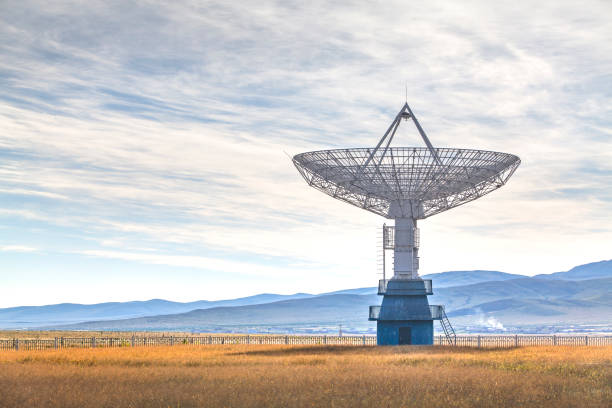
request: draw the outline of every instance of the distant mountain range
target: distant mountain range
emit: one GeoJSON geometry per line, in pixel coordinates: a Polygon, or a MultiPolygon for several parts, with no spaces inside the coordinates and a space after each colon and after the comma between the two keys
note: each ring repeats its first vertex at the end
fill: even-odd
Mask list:
{"type": "Polygon", "coordinates": [[[63,327],[70,329],[103,330],[125,330],[132,331],[149,330],[200,331],[207,328],[216,331],[224,331],[222,327],[227,327],[234,331],[241,328],[272,327],[292,328],[297,326],[308,327],[333,326],[335,330],[340,322],[346,327],[363,326],[367,323],[367,306],[380,300],[374,295],[334,294],[317,296],[309,298],[293,299],[255,305],[228,307],[218,307],[207,309],[198,309],[185,313],[155,316],[121,320],[80,323],[63,327]]]}
{"type": "Polygon", "coordinates": [[[575,267],[566,272],[560,272],[549,274],[542,274],[534,276],[535,278],[550,279],[577,280],[594,279],[610,277],[612,266],[612,260],[603,261],[586,264],[575,267]]]}
{"type": "MultiPolygon", "coordinates": [[[[193,331],[288,331],[317,332],[336,331],[341,323],[346,331],[373,332],[375,325],[367,320],[368,305],[381,304],[374,287],[336,291],[317,295],[302,293],[290,295],[264,294],[229,300],[180,303],[157,299],[146,301],[104,303],[92,305],[64,304],[0,309],[0,328],[32,328],[37,327],[94,330],[170,330],[193,331]]],[[[502,330],[507,326],[520,326],[540,324],[590,324],[612,327],[612,260],[577,266],[569,271],[531,277],[494,271],[455,271],[426,275],[422,278],[433,280],[434,294],[429,303],[445,305],[450,318],[459,328],[490,327],[502,330]]]]}
{"type": "Polygon", "coordinates": [[[453,271],[424,275],[422,279],[431,279],[435,288],[440,288],[456,286],[461,286],[491,281],[502,281],[527,277],[524,275],[513,274],[495,271],[479,270],[474,270],[470,271],[453,271]]]}
{"type": "Polygon", "coordinates": [[[274,302],[286,299],[295,299],[312,297],[316,295],[297,293],[292,295],[262,294],[229,300],[211,301],[204,300],[184,303],[169,301],[161,299],[155,299],[144,301],[118,302],[110,302],[87,305],[67,303],[43,306],[24,306],[0,309],[0,328],[34,327],[44,325],[58,325],[93,320],[99,320],[122,319],[136,317],[188,312],[192,310],[226,306],[241,306],[274,302]]]}

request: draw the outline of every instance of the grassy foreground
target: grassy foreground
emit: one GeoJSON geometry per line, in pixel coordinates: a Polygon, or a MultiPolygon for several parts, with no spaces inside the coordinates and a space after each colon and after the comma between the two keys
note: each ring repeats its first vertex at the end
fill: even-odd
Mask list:
{"type": "Polygon", "coordinates": [[[0,406],[7,407],[374,407],[608,407],[612,406],[612,347],[532,347],[498,350],[482,350],[441,347],[260,346],[234,345],[230,346],[189,346],[100,349],[74,349],[39,351],[8,351],[0,353],[0,406]]]}

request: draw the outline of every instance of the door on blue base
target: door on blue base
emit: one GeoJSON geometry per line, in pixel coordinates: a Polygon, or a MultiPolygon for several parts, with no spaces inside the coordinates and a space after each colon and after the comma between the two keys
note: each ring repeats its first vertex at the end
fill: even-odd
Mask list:
{"type": "Polygon", "coordinates": [[[398,344],[401,345],[407,345],[411,344],[411,328],[409,327],[400,327],[399,330],[399,337],[398,344]]]}

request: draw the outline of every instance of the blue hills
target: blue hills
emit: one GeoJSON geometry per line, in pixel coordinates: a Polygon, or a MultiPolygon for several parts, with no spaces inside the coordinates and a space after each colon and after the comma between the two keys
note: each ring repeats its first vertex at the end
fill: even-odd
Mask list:
{"type": "MultiPolygon", "coordinates": [[[[357,332],[372,332],[374,324],[367,322],[367,306],[381,303],[374,287],[343,290],[320,294],[297,293],[292,295],[264,294],[235,299],[216,301],[200,301],[184,303],[157,299],[145,301],[100,303],[91,305],[65,304],[42,306],[28,306],[0,309],[0,328],[33,328],[38,327],[89,330],[170,330],[193,331],[264,331],[268,329],[279,331],[304,331],[323,332],[337,329],[338,325],[357,332]]],[[[466,327],[495,318],[496,326],[540,324],[579,324],[590,323],[609,326],[612,322],[612,260],[577,266],[569,271],[531,277],[494,271],[453,271],[422,276],[433,280],[434,294],[429,301],[433,304],[444,304],[449,315],[457,325],[466,327]]]]}
{"type": "Polygon", "coordinates": [[[534,276],[535,278],[546,279],[578,280],[594,279],[610,277],[612,266],[612,260],[601,261],[577,266],[565,272],[560,272],[549,274],[542,274],[534,276]]]}
{"type": "Polygon", "coordinates": [[[498,271],[476,270],[472,270],[470,271],[454,271],[430,274],[422,276],[425,279],[431,279],[436,288],[440,288],[456,286],[462,286],[466,285],[492,281],[503,281],[520,278],[525,278],[525,275],[513,274],[498,271]]]}
{"type": "Polygon", "coordinates": [[[183,313],[198,309],[227,306],[240,306],[273,302],[288,299],[297,299],[315,296],[303,293],[297,293],[292,295],[266,294],[260,294],[252,296],[228,300],[212,301],[176,302],[160,299],[153,299],[145,301],[115,302],[110,302],[87,305],[83,304],[66,303],[42,306],[24,306],[0,309],[0,328],[34,327],[43,325],[66,324],[82,321],[119,319],[166,314],[183,313]]]}
{"type": "Polygon", "coordinates": [[[288,329],[300,327],[309,327],[332,326],[336,328],[339,322],[346,327],[351,327],[367,323],[367,307],[364,313],[364,305],[377,301],[377,295],[332,294],[316,296],[309,298],[291,299],[275,302],[244,306],[224,307],[217,307],[206,309],[198,309],[186,313],[152,316],[121,320],[80,323],[64,327],[68,329],[105,330],[118,330],[139,331],[143,330],[174,331],[249,331],[250,329],[270,327],[288,329]]]}

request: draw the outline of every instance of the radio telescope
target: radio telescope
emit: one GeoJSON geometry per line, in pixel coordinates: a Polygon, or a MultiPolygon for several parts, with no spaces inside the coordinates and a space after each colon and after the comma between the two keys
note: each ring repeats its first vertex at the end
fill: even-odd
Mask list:
{"type": "Polygon", "coordinates": [[[427,295],[433,294],[431,281],[419,278],[419,237],[417,221],[477,199],[503,186],[521,163],[519,157],[511,154],[491,151],[451,148],[435,148],[430,141],[407,103],[405,103],[377,145],[372,148],[352,148],[314,151],[294,155],[293,162],[299,172],[309,185],[335,198],[393,220],[394,226],[383,225],[383,260],[387,249],[393,251],[393,277],[387,280],[383,264],[383,279],[379,281],[378,295],[383,295],[382,306],[371,306],[369,319],[377,321],[377,344],[433,344],[433,320],[440,320],[447,339],[453,343],[455,335],[442,305],[429,305],[427,295]],[[402,119],[412,120],[424,142],[426,147],[390,147],[402,119]]]}

